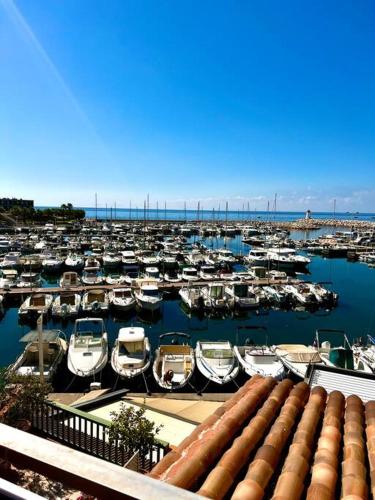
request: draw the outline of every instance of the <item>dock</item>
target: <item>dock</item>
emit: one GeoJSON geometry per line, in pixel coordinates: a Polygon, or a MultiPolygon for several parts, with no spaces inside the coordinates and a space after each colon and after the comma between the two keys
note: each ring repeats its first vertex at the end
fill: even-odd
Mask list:
{"type": "MultiPolygon", "coordinates": [[[[9,290],[4,290],[1,294],[5,297],[17,297],[32,294],[55,294],[67,292],[82,293],[91,290],[102,290],[109,291],[117,289],[128,288],[134,290],[139,288],[140,286],[123,284],[124,285],[113,285],[104,284],[100,285],[84,285],[65,287],[46,287],[40,288],[36,287],[32,287],[13,288],[9,290]]],[[[213,281],[207,281],[201,280],[190,283],[185,281],[182,281],[171,283],[166,282],[156,283],[151,280],[146,280],[147,283],[157,284],[160,291],[170,292],[177,291],[184,287],[202,287],[206,286],[210,283],[225,284],[231,284],[239,281],[233,280],[228,280],[218,279],[213,281]]],[[[277,285],[296,284],[301,282],[301,280],[294,278],[273,279],[265,278],[257,278],[253,280],[240,281],[240,283],[249,286],[260,286],[277,285]]]]}

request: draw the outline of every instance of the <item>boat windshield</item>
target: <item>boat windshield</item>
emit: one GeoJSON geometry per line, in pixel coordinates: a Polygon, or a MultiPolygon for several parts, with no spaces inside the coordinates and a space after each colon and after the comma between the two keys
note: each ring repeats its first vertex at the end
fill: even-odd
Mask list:
{"type": "Polygon", "coordinates": [[[197,270],[195,269],[185,269],[184,272],[185,275],[190,276],[197,276],[197,270]]]}
{"type": "Polygon", "coordinates": [[[135,355],[143,355],[144,348],[144,344],[141,340],[137,342],[121,342],[119,346],[119,354],[122,355],[126,355],[130,354],[135,355]]]}
{"type": "Polygon", "coordinates": [[[223,297],[223,287],[221,286],[213,286],[212,288],[211,286],[210,295],[213,299],[214,298],[218,299],[223,297]]]}
{"type": "Polygon", "coordinates": [[[103,331],[102,324],[102,322],[96,321],[86,320],[88,321],[80,321],[76,323],[76,333],[83,336],[84,335],[101,336],[103,331]]]}
{"type": "Polygon", "coordinates": [[[207,358],[211,358],[229,359],[233,358],[233,352],[231,349],[227,349],[223,348],[224,349],[204,349],[202,352],[203,356],[207,358]]]}
{"type": "Polygon", "coordinates": [[[237,297],[244,298],[248,296],[248,286],[243,284],[239,284],[234,286],[234,292],[237,297]]]}
{"type": "Polygon", "coordinates": [[[154,288],[156,289],[144,289],[143,291],[143,295],[149,297],[157,297],[159,296],[159,292],[158,289],[154,288]]]}

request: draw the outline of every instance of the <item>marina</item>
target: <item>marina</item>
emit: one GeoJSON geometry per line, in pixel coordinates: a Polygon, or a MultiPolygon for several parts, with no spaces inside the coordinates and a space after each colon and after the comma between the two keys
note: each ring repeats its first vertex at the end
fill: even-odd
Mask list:
{"type": "MultiPolygon", "coordinates": [[[[0,334],[4,340],[0,363],[7,367],[21,354],[18,339],[34,329],[37,316],[43,311],[44,330],[62,330],[68,343],[75,345],[72,334],[77,327],[76,319],[101,317],[106,337],[106,355],[96,368],[83,368],[77,371],[76,362],[69,361],[72,348],[53,382],[57,391],[87,390],[93,381],[107,388],[127,387],[140,392],[176,391],[199,392],[203,390],[220,391],[223,379],[225,391],[233,390],[249,375],[256,372],[260,354],[275,358],[274,345],[312,345],[318,328],[343,328],[352,342],[373,333],[375,314],[367,309],[365,297],[368,289],[375,280],[373,270],[350,258],[350,250],[371,255],[373,242],[370,229],[356,233],[330,226],[310,231],[290,231],[277,225],[222,222],[218,224],[146,222],[87,222],[79,227],[54,226],[22,228],[2,235],[0,243],[6,251],[0,261],[3,317],[0,323],[0,334]],[[150,361],[137,377],[113,362],[114,350],[121,338],[120,331],[139,328],[147,340],[150,361]],[[161,338],[170,332],[179,332],[187,337],[170,346],[173,352],[181,342],[195,349],[193,368],[177,382],[179,365],[171,363],[172,383],[168,381],[168,370],[160,360],[158,370],[152,373],[161,338]],[[218,341],[227,343],[226,349],[232,349],[233,371],[229,378],[208,375],[210,359],[199,353],[210,353],[218,341]],[[316,249],[344,247],[345,252],[330,254],[316,249]],[[266,345],[270,346],[272,351],[264,351],[266,345]]],[[[281,378],[289,371],[280,370],[280,361],[269,372],[281,378]]],[[[172,357],[184,356],[175,352],[172,357]]],[[[166,344],[162,351],[169,352],[166,344]]]]}

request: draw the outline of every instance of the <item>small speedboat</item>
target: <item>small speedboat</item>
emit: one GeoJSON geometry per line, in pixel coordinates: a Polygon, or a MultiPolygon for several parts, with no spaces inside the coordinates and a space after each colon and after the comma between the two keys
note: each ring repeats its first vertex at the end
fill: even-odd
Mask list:
{"type": "Polygon", "coordinates": [[[70,269],[78,271],[79,270],[83,269],[85,263],[83,257],[80,256],[76,254],[70,254],[65,260],[65,266],[70,269]]]}
{"type": "Polygon", "coordinates": [[[81,282],[77,272],[70,271],[68,272],[64,272],[62,277],[59,282],[60,286],[64,288],[75,287],[79,286],[81,282]]]}
{"type": "MultiPolygon", "coordinates": [[[[155,359],[153,365],[153,371],[154,377],[159,386],[168,390],[175,390],[184,387],[189,381],[194,371],[195,363],[194,349],[190,345],[186,344],[171,343],[167,344],[159,345],[155,352],[155,359]]],[[[162,334],[159,341],[165,338],[173,337],[173,339],[179,338],[190,339],[189,334],[174,332],[162,334]]]]}
{"type": "Polygon", "coordinates": [[[277,356],[274,348],[269,346],[265,327],[247,325],[238,327],[237,332],[237,345],[234,346],[234,353],[237,358],[240,365],[246,373],[250,377],[256,374],[264,375],[265,377],[270,376],[279,379],[283,378],[285,371],[284,366],[277,356]],[[244,345],[238,345],[238,336],[239,330],[264,332],[264,342],[260,343],[256,343],[251,339],[246,339],[246,340],[244,345]]]}
{"type": "Polygon", "coordinates": [[[115,273],[111,273],[105,277],[105,280],[106,284],[113,285],[122,285],[126,283],[126,281],[125,276],[115,273]]]}
{"type": "Polygon", "coordinates": [[[104,328],[104,323],[102,318],[83,318],[76,320],[73,332],[70,338],[68,354],[68,369],[75,375],[81,377],[88,377],[93,376],[100,372],[106,365],[108,361],[108,345],[107,334],[104,328]]]}
{"type": "Polygon", "coordinates": [[[135,298],[137,303],[140,308],[146,311],[154,312],[160,309],[161,304],[163,299],[156,284],[142,284],[139,289],[134,291],[135,298]]]}
{"type": "Polygon", "coordinates": [[[55,317],[64,319],[74,317],[78,315],[81,303],[81,298],[80,294],[72,292],[65,292],[57,295],[53,302],[52,307],[52,316],[55,317]]]}
{"type": "Polygon", "coordinates": [[[145,372],[149,367],[151,362],[150,347],[149,339],[145,335],[144,327],[128,327],[126,328],[121,328],[112,351],[111,360],[111,365],[114,371],[122,378],[133,378],[145,372]]]}
{"type": "Polygon", "coordinates": [[[180,289],[179,294],[183,303],[191,310],[203,310],[204,306],[204,299],[202,295],[202,291],[200,287],[192,287],[188,286],[180,289]]]}
{"type": "Polygon", "coordinates": [[[298,377],[304,379],[309,365],[323,364],[323,361],[318,351],[315,347],[310,347],[300,344],[282,344],[275,346],[275,351],[278,357],[284,365],[286,371],[292,373],[298,377]]]}
{"type": "Polygon", "coordinates": [[[90,267],[85,267],[85,268],[82,275],[82,283],[86,285],[99,285],[104,283],[104,278],[100,273],[99,269],[96,267],[88,268],[90,267]]]}
{"type": "Polygon", "coordinates": [[[67,351],[67,343],[62,332],[58,330],[43,330],[40,335],[38,331],[30,331],[20,339],[20,342],[26,343],[25,349],[13,365],[10,365],[9,372],[21,376],[27,376],[40,377],[39,352],[39,337],[42,343],[41,350],[43,358],[43,373],[45,381],[50,381],[55,374],[67,351]]]}
{"type": "Polygon", "coordinates": [[[222,385],[233,381],[238,374],[239,370],[239,366],[237,358],[234,353],[231,343],[228,341],[198,341],[196,345],[196,361],[198,369],[207,379],[217,384],[222,385]]]}
{"type": "Polygon", "coordinates": [[[38,293],[28,296],[25,300],[20,307],[18,311],[19,316],[23,317],[28,316],[33,316],[42,314],[44,315],[48,314],[51,308],[53,300],[53,294],[46,294],[38,293]]]}
{"type": "Polygon", "coordinates": [[[82,301],[82,310],[87,313],[96,313],[104,312],[108,311],[109,307],[108,293],[104,290],[98,289],[88,290],[83,296],[82,301]]]}
{"type": "Polygon", "coordinates": [[[133,296],[131,288],[127,287],[128,288],[122,288],[114,289],[110,291],[108,296],[110,305],[113,309],[121,312],[125,312],[131,310],[135,307],[136,303],[135,299],[133,296]]]}
{"type": "Polygon", "coordinates": [[[225,293],[227,297],[228,303],[232,308],[244,309],[255,308],[259,306],[259,297],[251,292],[248,285],[239,282],[235,282],[229,284],[225,286],[225,293]]]}

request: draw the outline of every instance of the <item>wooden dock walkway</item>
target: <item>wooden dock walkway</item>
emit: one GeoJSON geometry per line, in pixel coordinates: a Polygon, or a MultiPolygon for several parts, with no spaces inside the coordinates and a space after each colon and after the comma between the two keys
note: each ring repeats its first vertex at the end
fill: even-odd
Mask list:
{"type": "MultiPolygon", "coordinates": [[[[136,289],[140,286],[126,284],[120,285],[113,285],[103,284],[101,285],[84,285],[65,287],[32,287],[13,288],[9,290],[5,290],[0,294],[6,297],[13,297],[38,293],[47,294],[57,294],[66,292],[83,293],[90,290],[104,290],[109,291],[124,288],[129,288],[136,289]]],[[[210,283],[225,284],[238,283],[239,281],[233,280],[218,280],[211,281],[205,281],[201,280],[190,283],[185,281],[181,281],[173,283],[164,282],[156,283],[160,291],[173,292],[185,287],[201,287],[206,286],[210,283]]],[[[241,284],[257,286],[294,284],[302,282],[300,280],[295,278],[277,279],[259,278],[253,280],[241,281],[241,284]]],[[[153,283],[152,280],[146,280],[147,283],[153,283]]]]}

